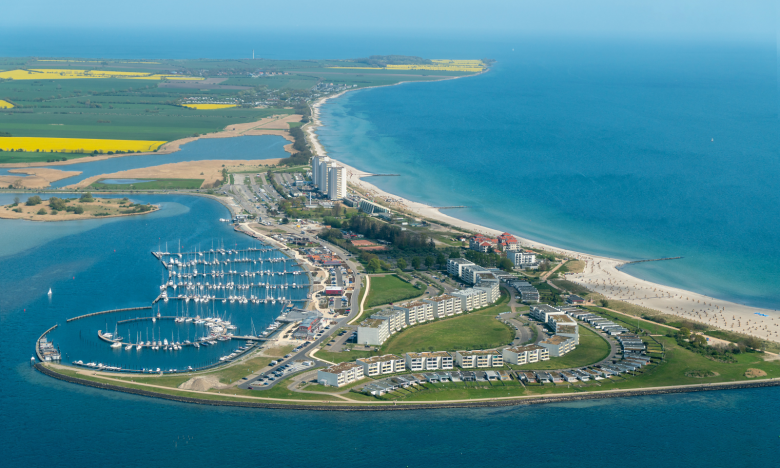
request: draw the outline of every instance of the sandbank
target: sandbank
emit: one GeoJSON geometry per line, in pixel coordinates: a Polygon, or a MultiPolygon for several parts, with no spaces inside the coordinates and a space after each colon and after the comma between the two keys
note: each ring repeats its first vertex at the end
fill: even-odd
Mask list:
{"type": "MultiPolygon", "coordinates": [[[[121,211],[131,209],[126,206],[119,207],[122,199],[94,198],[93,202],[81,202],[77,200],[71,200],[66,204],[73,207],[80,206],[84,208],[84,213],[80,214],[76,214],[72,212],[60,211],[56,214],[51,214],[51,207],[46,199],[40,204],[32,206],[27,206],[23,200],[16,208],[9,205],[0,206],[0,219],[21,219],[30,221],[47,222],[52,222],[107,218],[114,217],[131,216],[152,213],[158,210],[160,206],[152,205],[151,211],[128,213],[121,213],[121,211]],[[40,209],[46,210],[46,214],[41,215],[37,214],[40,209]],[[21,209],[21,212],[16,212],[12,210],[15,208],[21,209]],[[98,216],[97,213],[109,213],[98,216]]],[[[129,201],[128,205],[133,201],[129,201]]]]}
{"type": "Polygon", "coordinates": [[[22,169],[12,169],[7,172],[17,174],[24,174],[24,176],[6,175],[0,177],[0,187],[4,188],[12,185],[16,188],[44,188],[49,186],[53,182],[63,179],[81,174],[81,171],[65,171],[56,169],[40,168],[22,169]]]}
{"type": "Polygon", "coordinates": [[[251,161],[247,160],[207,160],[172,163],[155,166],[134,169],[107,174],[98,175],[87,178],[75,184],[69,185],[65,189],[74,189],[85,188],[101,179],[204,179],[203,188],[212,187],[217,182],[222,180],[222,169],[227,168],[234,168],[241,165],[256,166],[265,166],[278,164],[281,158],[258,160],[251,161]]]}

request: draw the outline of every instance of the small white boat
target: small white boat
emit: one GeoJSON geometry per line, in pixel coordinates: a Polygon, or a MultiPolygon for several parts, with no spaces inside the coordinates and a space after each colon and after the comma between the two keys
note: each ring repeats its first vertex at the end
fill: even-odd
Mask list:
{"type": "Polygon", "coordinates": [[[48,295],[51,296],[52,294],[52,289],[50,288],[48,292],[48,295]]]}

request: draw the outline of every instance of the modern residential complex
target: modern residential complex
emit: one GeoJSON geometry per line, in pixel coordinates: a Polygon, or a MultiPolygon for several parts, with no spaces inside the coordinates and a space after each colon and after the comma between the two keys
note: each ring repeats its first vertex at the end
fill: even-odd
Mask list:
{"type": "Polygon", "coordinates": [[[549,360],[549,351],[544,347],[536,345],[526,345],[528,346],[510,347],[504,348],[502,351],[504,361],[512,364],[519,365],[549,360]]]}
{"type": "Polygon", "coordinates": [[[388,354],[382,356],[378,356],[367,358],[359,358],[356,362],[363,367],[364,374],[369,377],[380,375],[402,372],[406,371],[405,359],[396,355],[388,354]]]}
{"type": "Polygon", "coordinates": [[[457,351],[454,354],[456,364],[462,368],[478,368],[501,367],[504,362],[502,352],[496,349],[491,349],[487,350],[457,351]]]}
{"type": "Polygon", "coordinates": [[[434,370],[444,370],[453,369],[453,358],[449,353],[442,351],[437,352],[407,353],[405,357],[406,367],[411,371],[434,370]]]}
{"type": "Polygon", "coordinates": [[[318,371],[317,381],[322,385],[337,387],[341,387],[362,379],[365,377],[363,365],[353,362],[345,362],[318,371]]]}
{"type": "Polygon", "coordinates": [[[389,320],[371,319],[366,319],[361,322],[358,327],[357,343],[364,345],[381,345],[390,337],[389,320]]]}

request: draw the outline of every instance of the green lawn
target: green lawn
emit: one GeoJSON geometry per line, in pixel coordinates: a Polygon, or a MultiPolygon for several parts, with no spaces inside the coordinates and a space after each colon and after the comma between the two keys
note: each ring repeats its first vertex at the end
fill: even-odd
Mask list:
{"type": "Polygon", "coordinates": [[[157,179],[152,181],[133,184],[106,184],[101,182],[105,179],[100,179],[89,187],[99,190],[149,190],[172,189],[198,189],[202,184],[205,179],[157,179]]]}
{"type": "Polygon", "coordinates": [[[608,342],[594,332],[582,326],[579,327],[580,338],[580,342],[575,350],[561,357],[551,357],[550,360],[513,367],[519,369],[532,369],[536,370],[559,369],[563,369],[575,367],[581,367],[594,364],[606,358],[609,355],[610,347],[608,342]]]}
{"type": "Polygon", "coordinates": [[[384,276],[371,276],[369,294],[365,306],[369,308],[385,304],[393,303],[420,296],[425,291],[417,288],[401,279],[395,275],[388,275],[384,276]]]}
{"type": "MultiPolygon", "coordinates": [[[[91,154],[69,153],[24,152],[0,151],[0,164],[11,163],[19,163],[46,162],[52,160],[61,160],[65,158],[69,160],[90,157],[91,154]]],[[[63,168],[63,170],[67,170],[67,168],[63,168]]]]}
{"type": "Polygon", "coordinates": [[[383,353],[402,354],[407,352],[468,350],[477,349],[487,349],[510,344],[514,336],[514,330],[495,318],[499,312],[505,311],[506,305],[488,307],[481,311],[411,327],[392,336],[381,348],[383,353]]]}

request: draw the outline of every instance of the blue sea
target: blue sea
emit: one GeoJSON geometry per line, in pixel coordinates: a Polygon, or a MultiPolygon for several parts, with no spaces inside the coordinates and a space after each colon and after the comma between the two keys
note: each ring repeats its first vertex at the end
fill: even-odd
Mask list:
{"type": "MultiPolygon", "coordinates": [[[[683,255],[685,260],[632,268],[633,275],[770,308],[778,299],[776,258],[778,197],[776,52],[774,44],[674,43],[516,37],[475,41],[470,38],[313,38],[302,35],[264,38],[273,58],[352,57],[384,52],[443,58],[497,58],[493,70],[478,77],[433,83],[410,84],[351,93],[323,107],[322,140],[332,156],[366,170],[399,173],[402,177],[370,180],[391,192],[435,205],[467,204],[457,216],[565,247],[628,259],[683,255]]],[[[639,467],[678,466],[746,467],[771,465],[777,457],[780,390],[774,388],[631,398],[530,407],[367,413],[342,413],[225,409],[170,403],[65,384],[30,369],[34,341],[44,330],[73,316],[100,310],[145,305],[158,294],[160,268],[150,253],[162,242],[181,239],[183,245],[208,247],[213,239],[236,244],[248,241],[217,220],[228,212],[214,201],[184,196],[145,195],[133,200],[161,204],[161,210],[145,216],[44,224],[0,219],[0,322],[4,336],[0,351],[0,447],[4,466],[103,466],[109,463],[154,466],[268,465],[328,467],[479,466],[489,464],[579,465],[588,468],[617,462],[639,467]]],[[[203,35],[122,34],[95,41],[92,34],[14,34],[0,31],[0,55],[48,54],[87,57],[237,57],[250,34],[203,35]]],[[[87,354],[91,347],[62,340],[65,346],[87,354]]],[[[0,203],[10,203],[12,195],[0,195],[0,203]]],[[[270,309],[257,317],[273,317],[270,309]]]]}
{"type": "Polygon", "coordinates": [[[436,206],[464,205],[470,208],[446,211],[449,215],[560,247],[628,260],[679,257],[683,260],[630,265],[625,271],[641,278],[745,304],[778,310],[780,299],[780,271],[776,264],[780,232],[780,201],[777,190],[780,180],[776,52],[774,44],[622,43],[590,41],[531,43],[492,54],[500,60],[488,73],[475,77],[433,83],[412,83],[352,92],[323,106],[321,140],[330,156],[363,170],[402,176],[370,178],[370,182],[389,192],[436,206]]]}

